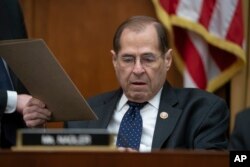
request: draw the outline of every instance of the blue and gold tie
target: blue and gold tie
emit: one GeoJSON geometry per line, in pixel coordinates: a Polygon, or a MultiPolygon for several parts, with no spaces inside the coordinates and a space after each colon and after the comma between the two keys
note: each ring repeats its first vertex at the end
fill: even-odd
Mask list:
{"type": "Polygon", "coordinates": [[[143,125],[142,118],[140,113],[140,109],[144,107],[147,103],[148,102],[140,103],[136,103],[129,101],[128,102],[129,108],[128,110],[123,117],[121,122],[117,138],[117,144],[116,142],[117,147],[123,147],[132,148],[138,150],[139,150],[141,140],[142,130],[143,125]]]}
{"type": "Polygon", "coordinates": [[[11,82],[9,77],[5,66],[3,61],[1,57],[0,58],[0,89],[3,90],[12,90],[11,82]]]}

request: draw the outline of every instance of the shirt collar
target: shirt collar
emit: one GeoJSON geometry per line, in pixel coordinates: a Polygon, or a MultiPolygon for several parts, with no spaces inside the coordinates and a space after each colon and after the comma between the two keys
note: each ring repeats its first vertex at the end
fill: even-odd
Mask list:
{"type": "MultiPolygon", "coordinates": [[[[148,101],[148,103],[157,109],[159,109],[160,99],[162,91],[162,87],[158,92],[153,98],[148,101]]],[[[124,93],[123,94],[117,106],[117,111],[120,111],[126,104],[128,100],[124,93]]]]}
{"type": "Polygon", "coordinates": [[[117,107],[117,111],[120,111],[126,104],[128,100],[124,93],[123,93],[122,97],[121,97],[117,107]]]}
{"type": "Polygon", "coordinates": [[[158,110],[159,109],[160,99],[162,91],[162,87],[155,96],[150,100],[147,102],[150,104],[158,110]]]}

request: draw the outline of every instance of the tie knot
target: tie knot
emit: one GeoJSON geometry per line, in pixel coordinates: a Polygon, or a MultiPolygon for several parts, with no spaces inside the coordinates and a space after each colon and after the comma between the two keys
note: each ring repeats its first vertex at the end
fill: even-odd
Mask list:
{"type": "Polygon", "coordinates": [[[148,102],[138,103],[130,101],[127,102],[130,107],[138,108],[139,110],[145,106],[148,102]]]}

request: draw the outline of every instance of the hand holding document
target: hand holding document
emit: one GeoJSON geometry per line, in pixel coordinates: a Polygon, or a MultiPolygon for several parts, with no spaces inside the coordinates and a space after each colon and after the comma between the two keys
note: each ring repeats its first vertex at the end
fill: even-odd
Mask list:
{"type": "Polygon", "coordinates": [[[22,82],[31,94],[32,96],[41,100],[45,103],[47,107],[52,113],[52,121],[84,120],[88,120],[97,119],[97,117],[89,106],[86,101],[72,81],[56,59],[43,40],[39,39],[29,39],[25,40],[0,41],[0,56],[4,58],[7,63],[17,76],[22,82]]]}

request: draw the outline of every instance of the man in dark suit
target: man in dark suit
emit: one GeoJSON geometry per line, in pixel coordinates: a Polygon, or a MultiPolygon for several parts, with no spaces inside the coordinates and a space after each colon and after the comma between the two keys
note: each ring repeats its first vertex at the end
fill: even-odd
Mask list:
{"type": "Polygon", "coordinates": [[[72,128],[102,128],[107,129],[112,133],[117,134],[114,141],[119,149],[132,151],[136,150],[141,151],[149,151],[157,149],[174,148],[199,149],[226,149],[228,144],[227,137],[227,133],[229,118],[229,112],[226,103],[220,98],[210,93],[196,89],[187,88],[181,89],[172,88],[166,80],[167,71],[169,70],[172,62],[172,50],[167,47],[167,37],[165,31],[164,26],[155,19],[147,16],[136,16],[127,20],[118,27],[113,40],[113,49],[111,52],[113,56],[113,64],[121,89],[93,97],[88,102],[100,119],[96,121],[74,121],[65,123],[65,127],[72,128]],[[127,113],[135,109],[138,116],[140,112],[141,118],[134,115],[135,119],[130,117],[132,121],[128,121],[127,113]],[[130,143],[130,139],[135,143],[139,140],[139,146],[137,147],[130,143]],[[137,103],[133,106],[141,106],[140,108],[131,106],[130,102],[137,103]],[[135,121],[137,123],[127,123],[135,121]],[[142,123],[142,132],[140,129],[142,123]]]}
{"type": "MultiPolygon", "coordinates": [[[[6,63],[0,56],[0,147],[4,148],[8,148],[14,145],[16,140],[16,131],[18,128],[31,127],[36,127],[44,124],[50,117],[51,112],[46,109],[45,104],[39,100],[34,98],[28,94],[28,92],[23,85],[14,74],[8,67],[6,63]]],[[[16,39],[21,38],[25,38],[27,37],[24,24],[23,19],[18,0],[0,0],[0,40],[16,39]]]]}
{"type": "MultiPolygon", "coordinates": [[[[1,138],[0,142],[0,146],[3,148],[8,148],[13,145],[15,144],[16,129],[19,128],[25,127],[25,123],[22,118],[22,115],[17,112],[13,112],[13,108],[15,111],[16,105],[10,104],[12,103],[10,99],[14,96],[14,98],[17,98],[17,94],[13,91],[8,91],[4,88],[1,87],[2,84],[0,84],[0,128],[1,126],[0,133],[0,138],[1,138]],[[9,109],[13,113],[7,114],[7,113],[9,109]],[[9,104],[6,103],[9,102],[9,104]]],[[[14,75],[12,75],[13,77],[13,88],[19,92],[17,93],[27,93],[27,91],[14,75]]],[[[27,97],[23,97],[28,99],[29,99],[28,95],[27,97]]],[[[17,103],[18,102],[13,102],[13,103],[17,103]]]]}
{"type": "Polygon", "coordinates": [[[248,108],[238,113],[235,120],[235,125],[232,133],[230,139],[230,144],[229,146],[230,150],[250,150],[250,136],[249,132],[250,126],[250,108],[248,108]]]}

